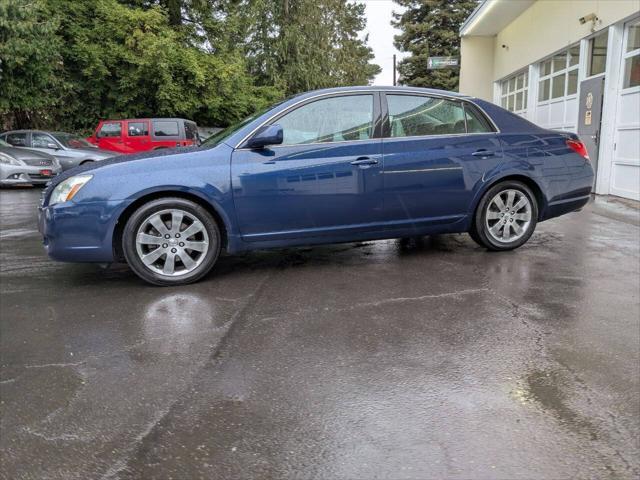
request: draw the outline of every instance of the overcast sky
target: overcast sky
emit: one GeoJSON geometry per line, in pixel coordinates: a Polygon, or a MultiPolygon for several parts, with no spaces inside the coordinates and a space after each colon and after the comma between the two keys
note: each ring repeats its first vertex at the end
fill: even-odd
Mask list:
{"type": "Polygon", "coordinates": [[[374,62],[382,68],[382,72],[376,77],[373,83],[375,85],[393,85],[393,54],[396,53],[398,60],[403,56],[393,45],[393,36],[399,32],[390,25],[392,18],[392,11],[400,12],[401,8],[391,0],[356,0],[366,5],[367,26],[364,32],[369,34],[369,38],[368,45],[372,48],[375,55],[374,62]]]}

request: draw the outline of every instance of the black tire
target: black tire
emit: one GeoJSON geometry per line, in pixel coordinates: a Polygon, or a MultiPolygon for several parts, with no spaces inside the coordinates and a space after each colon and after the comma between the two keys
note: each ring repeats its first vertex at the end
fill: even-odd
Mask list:
{"type": "Polygon", "coordinates": [[[165,286],[183,285],[195,282],[200,279],[209,272],[218,259],[221,248],[221,241],[220,230],[214,218],[201,206],[191,201],[180,198],[168,197],[148,202],[137,209],[128,220],[124,229],[122,239],[124,256],[129,266],[140,278],[154,285],[165,286]],[[191,271],[175,276],[163,275],[153,270],[143,262],[138,252],[137,235],[143,223],[155,214],[167,210],[179,210],[196,219],[202,224],[208,238],[208,250],[203,254],[199,264],[191,271]]]}
{"type": "MultiPolygon", "coordinates": [[[[492,251],[501,251],[512,250],[521,246],[528,241],[536,228],[538,216],[538,206],[536,198],[531,189],[521,182],[515,181],[505,181],[497,184],[492,187],[484,194],[477,207],[471,228],[469,233],[472,239],[480,245],[492,251]],[[487,221],[487,217],[490,208],[494,208],[491,204],[492,200],[499,194],[504,193],[509,190],[519,192],[529,201],[530,215],[529,223],[523,222],[522,226],[526,224],[521,235],[511,241],[503,240],[499,242],[490,231],[490,227],[487,221]]],[[[491,225],[492,229],[502,219],[491,225]]],[[[490,210],[492,214],[499,213],[494,210],[490,210]]],[[[511,212],[506,212],[507,216],[511,212]]],[[[512,223],[514,220],[509,219],[512,223]]],[[[521,227],[521,224],[516,224],[521,227]]]]}
{"type": "Polygon", "coordinates": [[[80,166],[89,164],[94,162],[94,160],[88,159],[89,160],[85,160],[80,163],[80,166]]]}

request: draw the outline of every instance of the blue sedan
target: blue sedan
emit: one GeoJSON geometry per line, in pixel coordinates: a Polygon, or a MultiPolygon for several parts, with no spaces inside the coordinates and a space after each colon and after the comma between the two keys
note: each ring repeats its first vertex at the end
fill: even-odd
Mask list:
{"type": "Polygon", "coordinates": [[[491,250],[513,250],[528,241],[538,222],[580,209],[589,201],[594,175],[586,150],[576,135],[543,129],[484,100],[439,90],[407,88],[349,87],[310,92],[291,98],[217,134],[199,147],[120,157],[73,169],[56,178],[44,193],[39,225],[49,257],[60,261],[109,263],[125,260],[139,277],[158,286],[192,283],[209,273],[223,248],[230,254],[256,249],[466,232],[479,244],[491,250]]]}

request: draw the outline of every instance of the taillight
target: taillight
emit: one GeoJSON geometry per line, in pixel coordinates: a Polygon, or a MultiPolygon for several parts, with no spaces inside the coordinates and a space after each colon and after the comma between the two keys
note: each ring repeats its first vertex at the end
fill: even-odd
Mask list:
{"type": "Polygon", "coordinates": [[[581,140],[567,139],[566,142],[567,146],[573,150],[587,160],[590,160],[585,144],[581,140]]]}

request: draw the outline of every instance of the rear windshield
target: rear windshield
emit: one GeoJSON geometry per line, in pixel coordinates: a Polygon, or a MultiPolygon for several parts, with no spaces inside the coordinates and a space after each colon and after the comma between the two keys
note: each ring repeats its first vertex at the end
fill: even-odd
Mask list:
{"type": "Polygon", "coordinates": [[[184,123],[185,129],[185,135],[187,140],[198,140],[198,132],[196,124],[192,122],[186,122],[184,123]]]}

